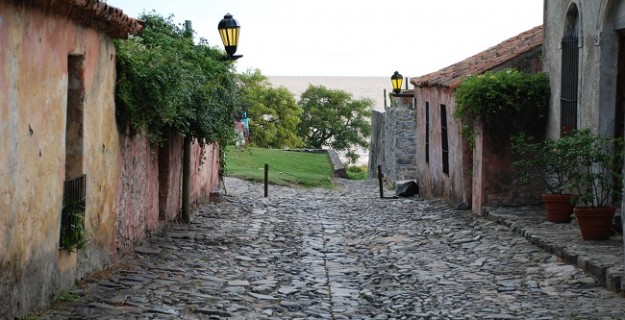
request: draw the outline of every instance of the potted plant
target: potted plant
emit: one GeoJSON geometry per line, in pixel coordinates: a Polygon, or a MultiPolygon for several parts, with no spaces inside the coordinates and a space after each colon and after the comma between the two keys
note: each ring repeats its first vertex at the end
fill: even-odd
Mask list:
{"type": "Polygon", "coordinates": [[[571,200],[573,196],[570,192],[572,179],[576,168],[575,157],[571,154],[570,143],[567,137],[559,139],[548,139],[543,142],[537,143],[532,143],[530,138],[527,138],[523,133],[512,138],[512,148],[519,155],[519,159],[513,163],[517,175],[523,182],[527,183],[538,178],[543,180],[545,189],[542,197],[547,213],[547,220],[551,222],[562,223],[568,223],[573,212],[573,206],[571,200]]]}
{"type": "Polygon", "coordinates": [[[568,136],[575,159],[577,169],[573,178],[573,185],[577,192],[574,211],[582,236],[583,240],[605,240],[610,237],[615,208],[612,204],[613,199],[620,198],[622,186],[623,139],[606,137],[593,133],[586,129],[573,132],[568,136]]]}

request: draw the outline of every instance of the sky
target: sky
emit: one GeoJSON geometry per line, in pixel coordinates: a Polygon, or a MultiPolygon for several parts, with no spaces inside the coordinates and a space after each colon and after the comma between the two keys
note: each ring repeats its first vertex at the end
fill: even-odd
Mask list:
{"type": "Polygon", "coordinates": [[[154,11],[164,16],[173,15],[174,22],[181,24],[191,19],[196,36],[207,39],[210,45],[223,48],[216,26],[226,13],[231,13],[241,26],[239,47],[236,53],[244,56],[236,62],[238,72],[257,69],[267,76],[391,76],[396,70],[406,77],[414,77],[433,72],[487,49],[509,38],[543,23],[543,0],[314,0],[106,0],[108,4],[121,9],[128,15],[135,18],[144,12],[154,11]]]}

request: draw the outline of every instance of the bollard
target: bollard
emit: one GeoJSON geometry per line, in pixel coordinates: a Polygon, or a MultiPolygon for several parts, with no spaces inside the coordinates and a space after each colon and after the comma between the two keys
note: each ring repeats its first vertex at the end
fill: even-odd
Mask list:
{"type": "Polygon", "coordinates": [[[266,164],[264,166],[264,197],[268,197],[268,174],[269,166],[270,165],[266,164]]]}
{"type": "Polygon", "coordinates": [[[382,178],[383,180],[383,177],[381,165],[378,165],[378,177],[380,193],[380,198],[384,198],[383,183],[382,178]]]}

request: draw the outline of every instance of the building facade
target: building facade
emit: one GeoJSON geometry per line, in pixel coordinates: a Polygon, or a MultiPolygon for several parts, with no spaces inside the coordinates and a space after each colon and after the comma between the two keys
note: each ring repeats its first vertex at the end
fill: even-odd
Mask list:
{"type": "MultiPolygon", "coordinates": [[[[127,37],[142,30],[141,22],[127,16],[120,10],[98,0],[0,0],[0,317],[12,319],[47,306],[55,293],[70,287],[86,273],[100,270],[115,260],[136,241],[157,230],[161,222],[175,219],[181,207],[182,138],[173,134],[163,148],[152,146],[145,135],[126,136],[118,130],[115,115],[116,54],[113,39],[127,37]],[[70,250],[62,250],[62,239],[68,237],[66,215],[71,209],[80,212],[86,239],[84,246],[70,250]]],[[[195,143],[192,152],[192,201],[206,195],[218,184],[219,150],[210,144],[202,151],[195,143]]]]}
{"type": "MultiPolygon", "coordinates": [[[[625,0],[545,0],[544,5],[545,34],[544,39],[544,71],[550,75],[551,90],[550,113],[547,135],[552,138],[557,138],[572,130],[589,128],[594,132],[607,136],[623,137],[625,128],[625,0]]],[[[619,206],[621,217],[625,209],[616,203],[618,212],[619,206]]]]}
{"type": "Polygon", "coordinates": [[[541,50],[543,38],[543,26],[538,26],[464,60],[435,72],[412,79],[416,107],[417,131],[416,141],[417,151],[417,174],[420,193],[426,197],[441,197],[446,199],[454,206],[461,208],[471,208],[475,213],[480,213],[483,206],[496,205],[510,205],[528,202],[526,194],[518,192],[519,186],[511,183],[514,179],[511,168],[512,158],[505,150],[499,150],[481,133],[481,128],[477,128],[477,135],[474,148],[462,137],[460,121],[453,117],[456,107],[454,91],[466,76],[510,68],[530,72],[541,71],[541,50]]]}

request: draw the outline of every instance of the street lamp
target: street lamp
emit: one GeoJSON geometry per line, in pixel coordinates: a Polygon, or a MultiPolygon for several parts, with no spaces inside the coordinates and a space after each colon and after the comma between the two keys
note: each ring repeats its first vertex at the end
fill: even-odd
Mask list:
{"type": "Polygon", "coordinates": [[[393,91],[395,94],[399,94],[401,91],[402,84],[403,80],[403,76],[397,71],[395,71],[393,75],[392,74],[391,79],[393,91]]]}
{"type": "Polygon", "coordinates": [[[233,55],[236,53],[239,37],[240,26],[237,21],[233,18],[231,14],[227,13],[222,20],[218,23],[218,28],[223,44],[228,55],[228,59],[235,60],[242,57],[242,55],[233,55]]]}

